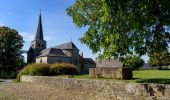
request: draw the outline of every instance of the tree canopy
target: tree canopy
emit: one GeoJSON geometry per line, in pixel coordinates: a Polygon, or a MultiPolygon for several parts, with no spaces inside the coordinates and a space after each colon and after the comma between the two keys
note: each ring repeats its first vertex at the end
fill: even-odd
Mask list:
{"type": "Polygon", "coordinates": [[[107,58],[118,57],[134,53],[140,56],[145,54],[151,50],[157,50],[154,48],[154,44],[160,44],[166,47],[168,46],[166,40],[170,40],[170,35],[168,31],[170,24],[170,0],[76,0],[74,4],[67,8],[67,14],[72,17],[73,21],[77,27],[81,28],[82,27],[87,27],[88,29],[84,34],[84,36],[80,38],[80,41],[85,44],[95,53],[99,53],[102,58],[107,58]]]}
{"type": "Polygon", "coordinates": [[[148,53],[149,59],[148,63],[150,64],[148,65],[155,66],[163,66],[170,65],[170,52],[169,54],[168,49],[164,49],[160,48],[156,51],[150,52],[148,53]]]}
{"type": "Polygon", "coordinates": [[[9,27],[0,27],[0,68],[1,72],[3,70],[14,70],[22,64],[23,60],[23,56],[21,54],[21,50],[23,46],[23,40],[22,36],[20,36],[16,30],[8,28],[9,27]]]}
{"type": "Polygon", "coordinates": [[[131,68],[135,70],[136,70],[143,66],[144,64],[144,60],[137,56],[131,56],[127,55],[129,56],[123,57],[119,60],[121,60],[122,63],[123,61],[123,67],[126,67],[131,68]]]}

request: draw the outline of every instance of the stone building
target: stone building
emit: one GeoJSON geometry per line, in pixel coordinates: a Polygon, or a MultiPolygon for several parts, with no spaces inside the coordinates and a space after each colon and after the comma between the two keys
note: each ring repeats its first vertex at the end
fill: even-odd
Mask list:
{"type": "Polygon", "coordinates": [[[46,47],[46,42],[43,37],[43,31],[42,27],[41,14],[39,16],[39,20],[36,35],[34,39],[31,43],[31,45],[28,51],[27,56],[27,63],[50,63],[48,64],[57,63],[68,63],[73,64],[77,66],[81,74],[82,73],[88,73],[88,69],[92,67],[96,67],[96,63],[90,58],[84,58],[82,53],[80,56],[79,51],[79,49],[77,48],[73,42],[64,43],[53,47],[47,48],[46,47]]]}

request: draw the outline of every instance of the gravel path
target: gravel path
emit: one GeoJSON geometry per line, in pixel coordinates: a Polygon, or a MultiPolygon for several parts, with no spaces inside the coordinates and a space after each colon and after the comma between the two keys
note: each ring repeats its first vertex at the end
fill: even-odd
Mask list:
{"type": "Polygon", "coordinates": [[[97,96],[95,96],[95,94],[85,92],[70,90],[62,88],[57,88],[52,86],[46,85],[37,84],[33,83],[12,83],[8,84],[0,84],[0,100],[111,100],[113,99],[101,97],[97,96]]]}
{"type": "Polygon", "coordinates": [[[0,79],[0,84],[9,84],[13,82],[13,80],[11,79],[0,79]]]}

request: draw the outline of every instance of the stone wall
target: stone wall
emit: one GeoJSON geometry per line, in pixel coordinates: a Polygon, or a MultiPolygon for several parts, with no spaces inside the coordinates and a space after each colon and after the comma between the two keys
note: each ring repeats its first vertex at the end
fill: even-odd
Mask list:
{"type": "Polygon", "coordinates": [[[47,57],[36,57],[36,63],[47,63],[47,57]]]}
{"type": "Polygon", "coordinates": [[[52,77],[40,76],[22,76],[21,79],[22,82],[33,82],[43,84],[48,84],[52,85],[56,87],[62,87],[68,89],[72,89],[78,92],[79,91],[85,91],[94,94],[95,96],[99,96],[108,97],[114,100],[169,100],[170,98],[170,85],[160,84],[149,84],[131,83],[123,83],[117,82],[110,80],[103,80],[85,79],[67,78],[52,77]]]}
{"type": "Polygon", "coordinates": [[[123,79],[132,79],[133,78],[132,75],[132,69],[130,68],[114,67],[98,67],[96,68],[90,68],[89,71],[89,76],[94,78],[105,77],[103,78],[108,78],[123,79]]]}
{"type": "Polygon", "coordinates": [[[111,59],[109,60],[97,60],[96,63],[96,67],[122,67],[123,65],[123,63],[118,60],[120,59],[111,59]]]}
{"type": "Polygon", "coordinates": [[[47,62],[48,64],[59,63],[71,63],[71,61],[70,57],[67,57],[63,56],[65,57],[61,56],[48,56],[47,58],[47,62]]]}

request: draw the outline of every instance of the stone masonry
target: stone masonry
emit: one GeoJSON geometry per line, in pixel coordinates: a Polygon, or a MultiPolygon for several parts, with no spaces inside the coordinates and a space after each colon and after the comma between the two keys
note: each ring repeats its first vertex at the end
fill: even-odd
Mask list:
{"type": "Polygon", "coordinates": [[[70,90],[70,89],[78,92],[79,91],[85,91],[96,95],[110,98],[114,100],[170,100],[170,85],[160,84],[154,84],[136,83],[124,83],[116,82],[112,80],[103,80],[85,79],[67,78],[52,77],[42,76],[22,76],[21,79],[22,82],[30,82],[42,84],[48,84],[57,87],[62,87],[70,90]]]}
{"type": "Polygon", "coordinates": [[[122,79],[132,79],[133,77],[132,72],[132,68],[128,68],[116,67],[98,67],[96,68],[90,68],[89,71],[89,77],[96,78],[101,78],[99,77],[107,78],[122,79]]]}

